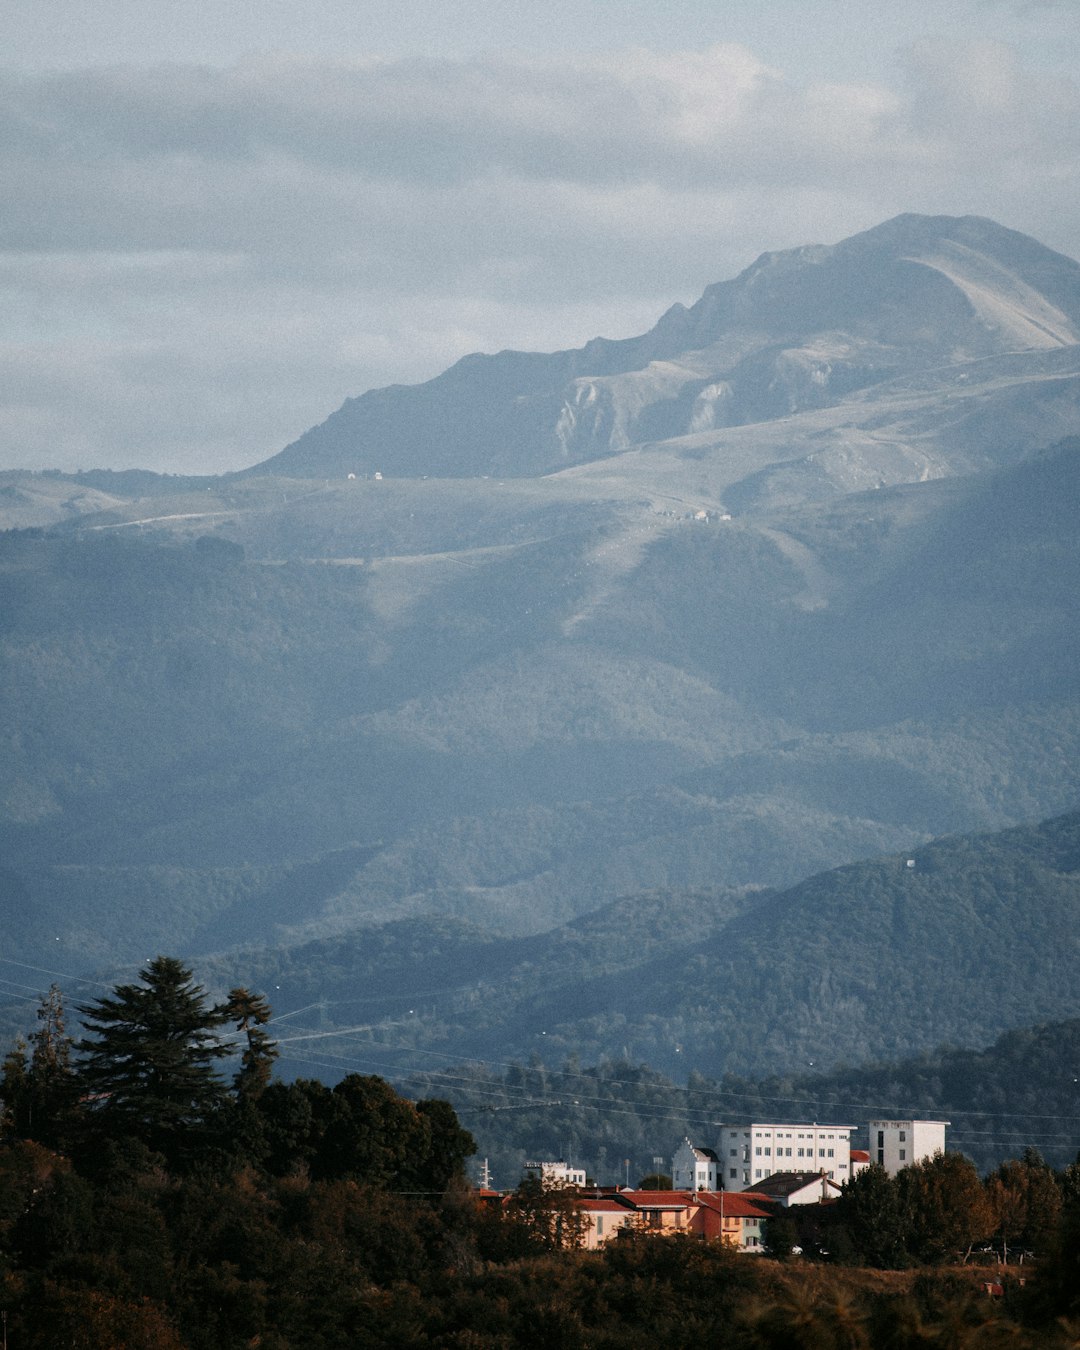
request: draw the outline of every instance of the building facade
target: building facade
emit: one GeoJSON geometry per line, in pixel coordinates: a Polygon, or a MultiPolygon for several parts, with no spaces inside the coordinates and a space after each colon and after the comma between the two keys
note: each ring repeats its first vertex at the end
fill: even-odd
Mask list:
{"type": "Polygon", "coordinates": [[[727,1190],[753,1189],[754,1184],[779,1172],[824,1172],[827,1177],[841,1184],[851,1177],[850,1139],[855,1127],[809,1124],[761,1123],[723,1124],[720,1129],[718,1152],[723,1186],[727,1190]]]}
{"type": "Polygon", "coordinates": [[[890,1176],[894,1176],[902,1169],[945,1150],[945,1128],[951,1122],[943,1121],[879,1119],[868,1122],[870,1162],[883,1166],[890,1176]]]}
{"type": "Polygon", "coordinates": [[[672,1187],[676,1190],[683,1189],[693,1191],[715,1191],[723,1185],[720,1173],[720,1162],[717,1154],[714,1150],[693,1145],[689,1139],[685,1140],[672,1157],[671,1168],[672,1187]]]}
{"type": "Polygon", "coordinates": [[[563,1160],[555,1161],[526,1162],[523,1169],[527,1172],[538,1173],[544,1185],[549,1186],[584,1187],[587,1179],[585,1169],[571,1166],[563,1160]]]}

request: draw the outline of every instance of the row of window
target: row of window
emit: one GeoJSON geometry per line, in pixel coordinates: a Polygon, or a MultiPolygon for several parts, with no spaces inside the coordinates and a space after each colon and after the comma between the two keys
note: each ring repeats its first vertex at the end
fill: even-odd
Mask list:
{"type": "MultiPolygon", "coordinates": [[[[760,1180],[772,1176],[773,1172],[771,1168],[760,1169],[755,1169],[754,1176],[754,1180],[760,1180]]],[[[834,1169],[828,1169],[825,1174],[831,1179],[835,1179],[835,1173],[834,1169]]],[[[730,1178],[736,1179],[736,1169],[730,1169],[730,1178]]],[[[744,1182],[749,1183],[749,1171],[744,1172],[744,1182]]]]}
{"type": "MultiPolygon", "coordinates": [[[[835,1140],[839,1139],[843,1141],[849,1138],[849,1131],[831,1132],[827,1133],[822,1130],[795,1133],[779,1131],[775,1131],[775,1139],[790,1139],[809,1140],[814,1141],[821,1139],[835,1140]]],[[[767,1130],[758,1132],[758,1137],[765,1139],[772,1139],[774,1135],[772,1131],[767,1130]]],[[[745,1139],[751,1139],[751,1131],[744,1131],[741,1136],[745,1139]]],[[[734,1137],[737,1132],[730,1132],[728,1137],[734,1137]]],[[[899,1137],[904,1138],[903,1131],[899,1137]]]]}
{"type": "MultiPolygon", "coordinates": [[[[755,1156],[761,1156],[772,1157],[771,1146],[755,1146],[755,1156]]],[[[810,1158],[814,1156],[814,1148],[797,1147],[797,1156],[810,1158]]],[[[818,1156],[832,1158],[836,1155],[834,1149],[821,1147],[818,1151],[818,1156]]],[[[792,1147],[777,1147],[776,1152],[777,1157],[785,1156],[792,1157],[792,1147]]],[[[731,1150],[731,1156],[735,1156],[736,1150],[731,1150]]]]}

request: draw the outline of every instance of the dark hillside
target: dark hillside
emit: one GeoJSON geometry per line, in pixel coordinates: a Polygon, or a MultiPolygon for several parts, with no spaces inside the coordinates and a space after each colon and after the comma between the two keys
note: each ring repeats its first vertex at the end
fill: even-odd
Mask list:
{"type": "Polygon", "coordinates": [[[549,933],[507,940],[457,924],[405,921],[286,949],[230,953],[211,962],[221,987],[241,982],[272,989],[304,1055],[315,1054],[322,1064],[370,1066],[390,1075],[423,1066],[433,1054],[449,1062],[579,1058],[589,1062],[629,1059],[670,1075],[797,1076],[812,1064],[818,1076],[841,1065],[893,1060],[946,1043],[979,1048],[1009,1028],[1080,1012],[1075,978],[1080,956],[1080,812],[1039,825],[946,839],[905,854],[835,869],[784,891],[664,892],[626,898],[549,933]],[[315,1004],[320,1008],[317,1024],[302,1012],[315,1004]]]}

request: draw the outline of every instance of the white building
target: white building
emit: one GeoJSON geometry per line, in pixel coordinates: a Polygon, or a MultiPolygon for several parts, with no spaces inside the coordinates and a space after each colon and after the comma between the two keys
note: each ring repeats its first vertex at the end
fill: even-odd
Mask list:
{"type": "Polygon", "coordinates": [[[871,1120],[868,1125],[870,1162],[883,1166],[890,1176],[895,1176],[899,1170],[945,1150],[945,1129],[949,1121],[899,1120],[871,1120]]]}
{"type": "Polygon", "coordinates": [[[526,1171],[539,1172],[543,1186],[561,1186],[584,1187],[586,1183],[586,1170],[570,1166],[563,1160],[557,1161],[527,1162],[523,1165],[526,1171]]]}
{"type": "Polygon", "coordinates": [[[721,1125],[718,1151],[724,1188],[728,1190],[753,1189],[754,1184],[778,1172],[824,1172],[827,1177],[841,1184],[851,1177],[850,1141],[854,1126],[823,1126],[815,1124],[741,1123],[721,1125]]]}
{"type": "Polygon", "coordinates": [[[671,1166],[672,1186],[673,1190],[714,1191],[721,1189],[720,1164],[717,1153],[711,1149],[694,1146],[688,1138],[673,1155],[671,1166]]]}
{"type": "Polygon", "coordinates": [[[751,1195],[760,1196],[785,1208],[798,1205],[815,1204],[838,1198],[842,1192],[841,1185],[818,1172],[792,1172],[788,1173],[777,1173],[754,1184],[751,1195]]]}

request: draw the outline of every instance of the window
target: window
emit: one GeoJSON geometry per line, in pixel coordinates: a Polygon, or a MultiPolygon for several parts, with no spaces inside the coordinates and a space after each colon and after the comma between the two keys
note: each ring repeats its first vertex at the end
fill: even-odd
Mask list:
{"type": "Polygon", "coordinates": [[[906,1142],[906,1131],[902,1130],[899,1133],[899,1138],[900,1142],[906,1142]]]}
{"type": "Polygon", "coordinates": [[[598,1215],[596,1222],[596,1230],[598,1239],[603,1235],[603,1224],[604,1220],[602,1215],[598,1215]]]}
{"type": "Polygon", "coordinates": [[[788,1157],[792,1156],[792,1149],[789,1145],[785,1150],[785,1155],[788,1157]]]}
{"type": "Polygon", "coordinates": [[[737,1157],[737,1149],[732,1147],[729,1151],[729,1157],[737,1157]]]}
{"type": "Polygon", "coordinates": [[[771,1156],[771,1147],[766,1146],[764,1150],[765,1156],[771,1156]]]}
{"type": "Polygon", "coordinates": [[[755,1179],[761,1179],[762,1175],[761,1169],[757,1169],[755,1172],[755,1179]]]}
{"type": "Polygon", "coordinates": [[[797,1150],[797,1157],[804,1157],[805,1152],[803,1147],[799,1147],[797,1150]]]}
{"type": "Polygon", "coordinates": [[[825,1148],[819,1148],[818,1153],[818,1157],[825,1157],[825,1148]]]}
{"type": "Polygon", "coordinates": [[[899,1161],[906,1161],[906,1149],[899,1149],[899,1161]]]}
{"type": "Polygon", "coordinates": [[[827,1150],[827,1156],[832,1159],[835,1155],[833,1147],[827,1150]]]}
{"type": "Polygon", "coordinates": [[[734,1180],[737,1179],[737,1168],[729,1168],[729,1177],[734,1180]]]}
{"type": "Polygon", "coordinates": [[[760,1157],[762,1153],[762,1147],[759,1145],[755,1147],[755,1155],[760,1157]]]}

